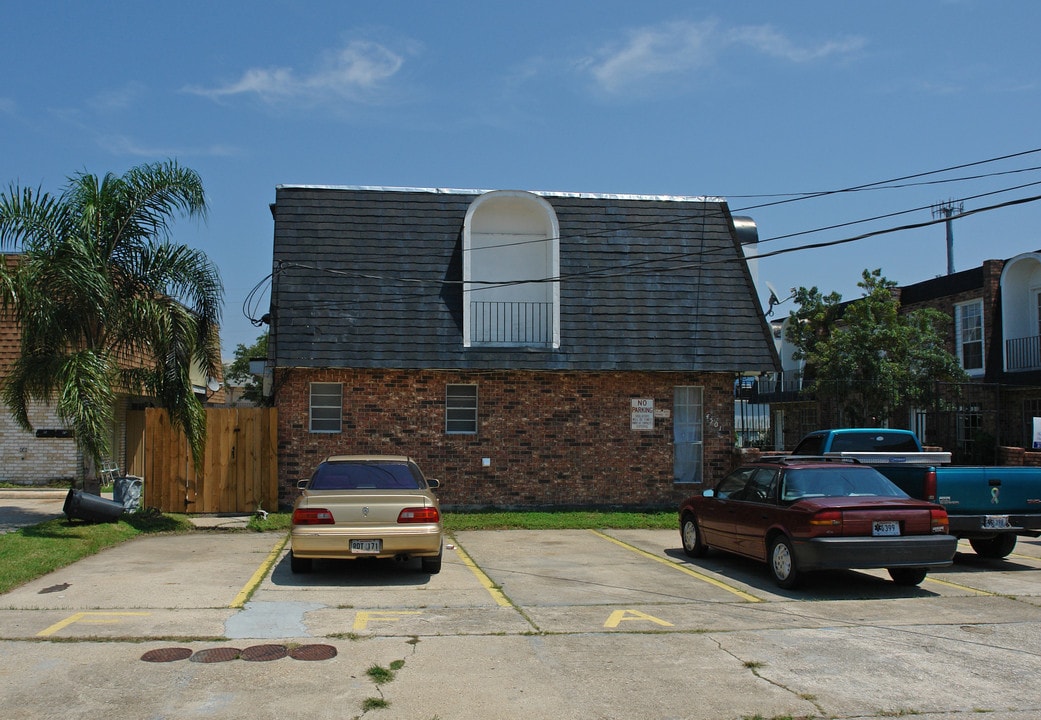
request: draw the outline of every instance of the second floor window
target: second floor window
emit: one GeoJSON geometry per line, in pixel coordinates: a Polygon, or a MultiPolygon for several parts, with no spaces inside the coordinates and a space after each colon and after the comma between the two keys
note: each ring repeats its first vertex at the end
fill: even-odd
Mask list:
{"type": "Polygon", "coordinates": [[[956,352],[963,369],[971,375],[977,375],[982,374],[984,369],[982,300],[977,300],[955,306],[956,352]]]}

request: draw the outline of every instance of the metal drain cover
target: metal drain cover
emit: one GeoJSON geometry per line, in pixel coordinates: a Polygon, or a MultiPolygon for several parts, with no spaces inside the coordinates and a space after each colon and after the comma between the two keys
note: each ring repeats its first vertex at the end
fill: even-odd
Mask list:
{"type": "Polygon", "coordinates": [[[316,644],[296,646],[289,651],[289,656],[295,660],[310,661],[316,661],[332,659],[337,655],[337,651],[335,647],[330,645],[316,644]]]}
{"type": "Polygon", "coordinates": [[[140,659],[146,662],[153,662],[158,663],[179,661],[190,658],[194,652],[188,648],[178,648],[163,648],[151,650],[143,654],[140,659]]]}
{"type": "Polygon", "coordinates": [[[201,650],[195,653],[189,660],[193,662],[208,663],[223,662],[236,659],[241,656],[242,652],[239,648],[221,647],[201,650]]]}
{"type": "Polygon", "coordinates": [[[241,659],[247,661],[261,662],[277,660],[288,656],[288,650],[284,645],[274,644],[261,645],[253,646],[244,649],[241,654],[241,659]]]}

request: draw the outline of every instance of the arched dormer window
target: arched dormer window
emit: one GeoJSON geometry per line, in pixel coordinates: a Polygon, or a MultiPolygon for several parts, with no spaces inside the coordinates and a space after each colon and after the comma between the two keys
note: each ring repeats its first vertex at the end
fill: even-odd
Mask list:
{"type": "Polygon", "coordinates": [[[465,217],[463,229],[463,341],[464,347],[559,347],[559,225],[553,208],[545,199],[526,191],[494,191],[482,195],[473,201],[465,217]]]}
{"type": "Polygon", "coordinates": [[[1032,371],[1041,369],[1041,253],[1025,253],[1009,260],[1005,263],[1000,279],[1001,297],[1002,327],[1004,339],[1004,372],[1032,371]]]}

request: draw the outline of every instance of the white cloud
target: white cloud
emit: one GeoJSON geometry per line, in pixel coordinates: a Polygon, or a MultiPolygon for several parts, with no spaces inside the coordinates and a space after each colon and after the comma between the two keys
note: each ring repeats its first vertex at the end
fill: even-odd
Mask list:
{"type": "Polygon", "coordinates": [[[398,73],[404,63],[404,57],[375,42],[355,40],[337,52],[328,54],[317,68],[307,73],[302,73],[292,68],[252,68],[245,71],[240,79],[225,85],[211,88],[189,87],[185,91],[213,98],[243,95],[254,95],[265,101],[275,103],[287,101],[319,101],[330,96],[359,100],[369,97],[386,81],[398,73]]]}
{"type": "Polygon", "coordinates": [[[723,27],[714,19],[701,22],[678,21],[631,30],[625,41],[600,48],[595,54],[579,63],[579,67],[590,74],[601,89],[609,93],[617,93],[639,88],[645,83],[681,77],[715,64],[722,53],[736,47],[746,48],[771,58],[793,63],[808,63],[835,56],[846,55],[863,47],[864,40],[856,37],[830,40],[814,45],[800,45],[770,25],[723,27]]]}
{"type": "Polygon", "coordinates": [[[94,111],[101,113],[118,113],[134,106],[144,94],[146,89],[141,83],[131,82],[119,88],[104,91],[93,96],[86,101],[87,106],[94,111]]]}
{"type": "Polygon", "coordinates": [[[174,158],[194,156],[219,157],[238,155],[242,152],[234,147],[220,144],[203,147],[185,147],[147,145],[133,138],[123,135],[112,135],[99,138],[98,144],[113,155],[152,158],[174,158]]]}

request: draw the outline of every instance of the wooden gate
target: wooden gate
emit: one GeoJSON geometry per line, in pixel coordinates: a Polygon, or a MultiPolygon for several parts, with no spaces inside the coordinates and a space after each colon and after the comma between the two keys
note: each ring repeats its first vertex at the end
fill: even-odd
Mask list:
{"type": "Polygon", "coordinates": [[[273,408],[207,408],[207,439],[201,471],[196,473],[186,439],[182,432],[172,425],[166,410],[150,408],[144,411],[143,444],[143,505],[166,512],[185,513],[252,513],[259,509],[273,511],[278,509],[277,463],[277,410],[273,408]]]}

